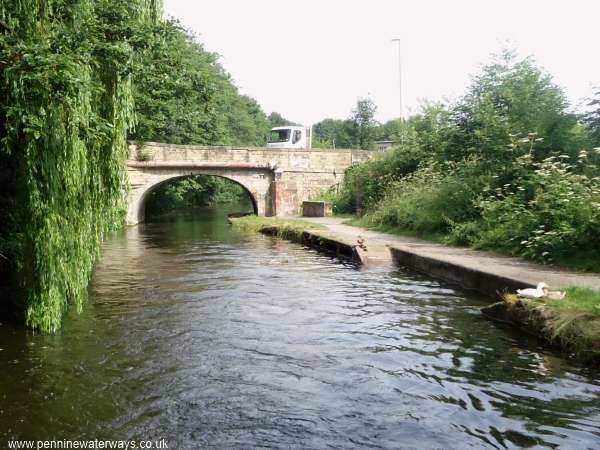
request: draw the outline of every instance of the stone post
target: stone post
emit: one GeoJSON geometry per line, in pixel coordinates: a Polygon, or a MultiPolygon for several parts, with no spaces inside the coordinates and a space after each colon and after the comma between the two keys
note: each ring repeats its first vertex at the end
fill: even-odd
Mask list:
{"type": "Polygon", "coordinates": [[[364,205],[364,181],[363,177],[359,176],[355,179],[355,205],[356,213],[360,218],[364,213],[363,207],[364,205]]]}

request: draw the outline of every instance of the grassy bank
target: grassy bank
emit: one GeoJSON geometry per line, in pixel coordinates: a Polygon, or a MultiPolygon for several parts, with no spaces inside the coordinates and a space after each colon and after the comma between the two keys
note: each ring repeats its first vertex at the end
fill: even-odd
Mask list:
{"type": "Polygon", "coordinates": [[[296,233],[301,233],[307,230],[312,230],[327,229],[323,225],[297,219],[285,219],[274,217],[262,217],[251,215],[243,217],[230,219],[233,226],[237,229],[242,231],[261,232],[267,229],[277,229],[277,235],[283,237],[291,232],[296,233]]]}
{"type": "MultiPolygon", "coordinates": [[[[469,247],[480,250],[489,250],[507,256],[527,256],[517,251],[512,251],[504,246],[484,245],[469,244],[468,242],[461,242],[456,240],[453,235],[447,232],[437,231],[430,231],[416,230],[373,221],[370,216],[360,217],[344,214],[339,216],[346,218],[344,223],[353,226],[366,228],[372,230],[400,236],[405,236],[417,238],[445,245],[463,247],[469,247]]],[[[558,255],[549,261],[541,261],[531,258],[539,262],[550,264],[574,271],[583,272],[596,272],[600,273],[600,254],[594,249],[582,250],[568,254],[558,255]]]]}
{"type": "Polygon", "coordinates": [[[322,252],[353,261],[360,264],[362,260],[356,249],[356,245],[342,241],[323,232],[327,227],[323,225],[301,220],[293,219],[269,218],[253,216],[248,216],[240,218],[230,219],[235,228],[242,231],[259,232],[268,235],[275,236],[316,249],[322,252]]]}
{"type": "Polygon", "coordinates": [[[567,289],[565,298],[561,300],[536,300],[524,299],[512,294],[505,295],[505,303],[511,319],[543,337],[551,343],[571,352],[578,358],[582,360],[600,362],[600,293],[592,290],[583,288],[572,287],[567,289]]]}

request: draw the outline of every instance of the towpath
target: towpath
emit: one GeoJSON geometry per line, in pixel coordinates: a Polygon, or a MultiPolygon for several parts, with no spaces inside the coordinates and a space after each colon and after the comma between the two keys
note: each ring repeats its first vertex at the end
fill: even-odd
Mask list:
{"type": "Polygon", "coordinates": [[[520,286],[525,287],[535,286],[540,282],[546,282],[553,290],[571,286],[587,287],[600,291],[600,274],[579,273],[549,266],[543,266],[520,258],[503,256],[489,252],[456,247],[451,247],[414,238],[388,234],[343,224],[344,219],[335,217],[309,218],[302,217],[303,220],[325,225],[328,229],[313,234],[322,234],[349,245],[357,246],[360,241],[366,250],[356,247],[365,265],[398,263],[456,282],[466,287],[475,289],[488,294],[514,289],[520,286]]]}

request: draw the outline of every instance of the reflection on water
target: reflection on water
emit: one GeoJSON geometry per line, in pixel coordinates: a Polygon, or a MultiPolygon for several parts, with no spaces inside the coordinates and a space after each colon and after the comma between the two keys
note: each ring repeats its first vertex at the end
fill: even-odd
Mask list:
{"type": "Polygon", "coordinates": [[[600,385],[597,372],[575,366],[518,335],[482,319],[477,309],[483,302],[431,280],[399,270],[383,269],[366,270],[275,238],[235,233],[226,225],[223,212],[208,211],[201,220],[143,225],[115,235],[106,241],[90,287],[90,300],[80,315],[73,311],[57,336],[37,336],[6,324],[0,325],[0,440],[58,438],[167,439],[171,449],[220,448],[508,448],[521,447],[600,448],[600,385]]]}

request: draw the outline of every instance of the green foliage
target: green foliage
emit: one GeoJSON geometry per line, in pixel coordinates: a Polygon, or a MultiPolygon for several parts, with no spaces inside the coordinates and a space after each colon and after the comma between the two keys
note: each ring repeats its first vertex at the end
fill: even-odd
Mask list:
{"type": "Polygon", "coordinates": [[[397,119],[392,119],[382,124],[375,128],[374,132],[375,136],[374,135],[375,140],[388,140],[393,141],[397,143],[401,143],[402,133],[404,126],[404,121],[397,119]]]}
{"type": "Polygon", "coordinates": [[[249,197],[246,190],[235,182],[214,176],[192,176],[178,179],[165,184],[151,192],[147,202],[146,213],[150,218],[175,212],[189,211],[193,208],[221,203],[227,203],[236,202],[249,197]]]}
{"type": "Polygon", "coordinates": [[[156,19],[159,13],[156,2],[149,0],[122,2],[111,0],[71,2],[67,1],[7,0],[0,4],[0,16],[8,26],[0,36],[1,92],[0,113],[2,126],[0,156],[0,206],[3,219],[0,251],[10,263],[9,271],[15,276],[10,296],[24,314],[26,323],[34,329],[51,332],[59,328],[62,316],[69,302],[81,307],[101,237],[110,229],[122,223],[125,184],[126,134],[134,119],[131,77],[132,64],[143,24],[156,19]]]}
{"type": "Polygon", "coordinates": [[[363,191],[363,207],[368,210],[375,209],[390,185],[415,171],[427,161],[430,161],[430,157],[422,148],[414,131],[409,129],[402,149],[386,153],[383,157],[360,164],[351,166],[345,173],[344,181],[334,197],[334,212],[339,213],[354,213],[356,206],[356,187],[360,180],[363,191]]]}
{"type": "Polygon", "coordinates": [[[590,316],[600,319],[600,292],[588,288],[570,287],[566,289],[565,299],[552,301],[549,304],[551,308],[559,312],[570,309],[572,310],[577,309],[581,311],[585,311],[590,316]]]}
{"type": "Polygon", "coordinates": [[[292,233],[300,233],[306,230],[312,230],[327,229],[324,225],[296,219],[284,219],[273,217],[260,217],[252,215],[239,218],[231,219],[233,225],[237,230],[251,232],[259,232],[268,228],[276,228],[278,235],[283,237],[287,234],[292,233]]]}
{"type": "Polygon", "coordinates": [[[271,128],[281,126],[291,125],[300,126],[301,124],[296,123],[289,120],[285,118],[280,114],[276,112],[272,112],[267,118],[269,122],[271,128]]]}
{"type": "Polygon", "coordinates": [[[175,21],[158,22],[148,30],[145,47],[140,52],[134,72],[134,84],[137,119],[137,126],[130,132],[129,139],[175,143],[194,143],[203,144],[224,139],[225,127],[219,121],[217,98],[218,80],[222,76],[216,63],[217,56],[206,51],[175,21]]]}
{"type": "MultiPolygon", "coordinates": [[[[0,17],[3,22],[0,37],[0,136],[2,144],[0,151],[0,274],[9,284],[0,287],[11,294],[2,296],[13,310],[22,311],[27,324],[36,330],[53,331],[59,327],[62,316],[69,303],[81,307],[86,295],[86,287],[103,234],[123,223],[126,177],[127,137],[140,141],[164,141],[172,143],[197,144],[263,145],[270,123],[256,101],[240,94],[213,54],[205,51],[192,35],[174,21],[159,21],[160,11],[156,0],[135,0],[128,2],[108,0],[70,2],[65,0],[8,0],[0,4],[0,17]]],[[[236,200],[242,189],[219,179],[191,179],[177,182],[154,195],[163,199],[166,205],[187,206],[194,202],[236,200]]],[[[135,157],[144,161],[148,156],[141,150],[135,157]]]]}
{"type": "Polygon", "coordinates": [[[384,195],[379,207],[368,213],[364,220],[377,224],[403,228],[426,234],[444,232],[454,223],[471,220],[477,213],[473,208],[473,203],[488,181],[485,176],[477,176],[479,160],[472,159],[459,164],[446,164],[443,169],[434,164],[422,166],[417,170],[390,184],[384,195]]]}
{"type": "Polygon", "coordinates": [[[375,139],[375,130],[378,124],[374,118],[377,108],[373,101],[368,98],[357,99],[356,107],[353,110],[351,115],[352,131],[356,147],[362,149],[372,149],[375,139]]]}
{"type": "Polygon", "coordinates": [[[340,120],[328,118],[321,121],[313,126],[313,148],[349,148],[372,149],[375,140],[379,134],[379,125],[374,118],[377,108],[371,99],[368,98],[364,99],[358,99],[349,119],[345,120],[340,120]]]}
{"type": "MultiPolygon", "coordinates": [[[[374,141],[383,140],[393,141],[395,145],[412,145],[418,140],[422,149],[428,151],[430,155],[442,154],[448,140],[448,133],[452,132],[451,113],[444,105],[438,103],[425,103],[420,114],[411,117],[407,120],[392,119],[383,124],[379,124],[372,118],[363,136],[369,142],[363,143],[363,148],[372,149],[374,141]]],[[[327,118],[313,126],[313,148],[362,148],[359,139],[360,135],[358,122],[352,118],[344,120],[338,120],[327,118]]],[[[372,115],[376,108],[371,101],[372,115]]]]}
{"type": "Polygon", "coordinates": [[[263,145],[271,125],[265,114],[255,100],[239,94],[229,76],[218,62],[218,55],[206,51],[193,35],[177,22],[172,20],[158,23],[146,29],[145,44],[139,55],[134,74],[134,86],[138,124],[128,137],[134,140],[188,144],[263,145]]]}
{"type": "Polygon", "coordinates": [[[572,353],[575,357],[583,361],[598,362],[600,357],[600,293],[586,288],[570,287],[566,289],[565,299],[555,300],[546,299],[538,300],[523,299],[513,294],[505,295],[504,300],[508,313],[518,322],[530,328],[534,332],[538,333],[549,341],[572,353]]]}
{"type": "Polygon", "coordinates": [[[565,162],[566,156],[549,157],[538,163],[534,162],[532,156],[528,155],[517,159],[514,163],[515,171],[520,174],[513,183],[506,185],[480,200],[481,218],[478,232],[473,235],[470,243],[480,247],[501,249],[514,254],[520,254],[542,262],[560,261],[572,254],[587,253],[589,249],[600,249],[600,178],[594,178],[574,172],[573,167],[565,162]]]}
{"type": "Polygon", "coordinates": [[[135,157],[136,161],[147,161],[151,160],[151,155],[141,147],[139,145],[136,150],[135,157]]]}
{"type": "Polygon", "coordinates": [[[597,89],[593,97],[589,101],[588,106],[590,107],[590,111],[585,115],[585,120],[586,124],[590,127],[594,146],[600,147],[600,88],[595,88],[597,89]]]}
{"type": "Polygon", "coordinates": [[[574,156],[582,144],[573,138],[572,131],[577,121],[575,115],[566,112],[567,103],[564,94],[560,88],[552,82],[551,76],[536,66],[532,58],[526,58],[517,62],[513,52],[505,50],[498,55],[475,76],[467,93],[451,110],[452,132],[444,149],[443,158],[449,160],[456,160],[475,154],[483,157],[488,165],[503,165],[513,160],[515,156],[510,146],[512,136],[524,136],[533,132],[540,140],[535,148],[535,156],[541,160],[557,149],[574,156]]]}
{"type": "Polygon", "coordinates": [[[328,118],[318,123],[313,126],[313,140],[312,144],[313,148],[353,148],[354,146],[352,131],[352,124],[350,120],[340,120],[328,118]]]}
{"type": "Polygon", "coordinates": [[[581,150],[592,143],[588,128],[568,111],[564,95],[547,74],[535,66],[530,58],[516,62],[510,52],[504,52],[475,77],[466,95],[453,105],[425,104],[421,113],[405,121],[385,124],[380,130],[387,130],[385,136],[397,142],[396,148],[379,160],[348,168],[344,182],[334,195],[334,212],[354,212],[358,185],[362,185],[364,218],[362,222],[375,227],[395,228],[419,234],[445,234],[447,242],[499,250],[528,257],[541,262],[560,262],[586,269],[600,269],[600,259],[591,249],[600,248],[600,177],[600,149],[581,150]],[[575,255],[584,255],[585,263],[578,261],[575,255]]]}
{"type": "Polygon", "coordinates": [[[271,127],[269,122],[265,114],[258,103],[253,99],[247,96],[241,96],[237,93],[237,89],[230,84],[225,86],[223,92],[225,92],[224,102],[222,113],[226,119],[226,127],[230,134],[225,144],[263,146],[266,144],[266,138],[271,127]]]}
{"type": "MultiPolygon", "coordinates": [[[[272,124],[254,99],[240,94],[228,75],[218,61],[218,56],[205,50],[193,34],[183,28],[178,22],[172,20],[153,24],[145,36],[146,42],[135,67],[134,81],[137,121],[136,129],[130,131],[129,138],[134,140],[164,142],[182,144],[207,144],[263,146],[272,124]]],[[[239,185],[220,178],[208,177],[191,177],[186,179],[180,179],[160,187],[151,194],[147,207],[149,217],[185,211],[196,206],[236,201],[248,195],[239,185]]],[[[135,156],[140,160],[148,159],[142,150],[135,156]]],[[[274,112],[270,118],[274,120],[286,120],[274,112]]]]}

